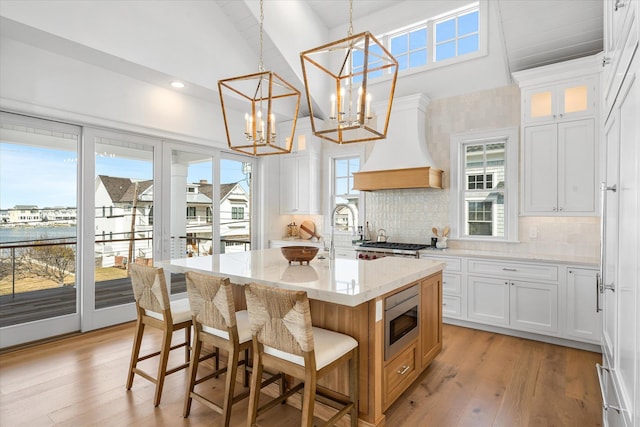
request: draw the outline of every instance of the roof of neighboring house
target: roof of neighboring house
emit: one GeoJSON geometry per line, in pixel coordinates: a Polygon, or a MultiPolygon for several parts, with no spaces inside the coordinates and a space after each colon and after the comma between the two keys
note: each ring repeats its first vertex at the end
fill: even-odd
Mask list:
{"type": "MultiPolygon", "coordinates": [[[[227,183],[225,184],[221,184],[220,186],[221,200],[228,196],[238,184],[236,183],[227,183]]],[[[213,199],[213,184],[199,184],[199,192],[205,195],[211,199],[213,199]]]]}
{"type": "Polygon", "coordinates": [[[15,205],[13,209],[14,210],[27,210],[38,209],[38,206],[36,205],[15,205]]]}
{"type": "MultiPolygon", "coordinates": [[[[99,177],[111,199],[114,202],[132,202],[135,188],[135,183],[128,178],[112,177],[103,175],[99,175],[99,177]]],[[[154,181],[150,180],[147,180],[145,181],[138,181],[138,194],[140,194],[150,187],[154,181]]]]}

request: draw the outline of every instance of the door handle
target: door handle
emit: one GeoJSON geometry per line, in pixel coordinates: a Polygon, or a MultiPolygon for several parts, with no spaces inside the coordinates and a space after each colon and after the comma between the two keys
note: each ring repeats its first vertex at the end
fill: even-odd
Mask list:
{"type": "Polygon", "coordinates": [[[600,293],[602,292],[601,287],[601,275],[598,271],[598,273],[596,273],[596,313],[601,312],[602,310],[600,306],[600,293]]]}
{"type": "Polygon", "coordinates": [[[603,372],[605,371],[610,374],[610,369],[599,364],[596,364],[596,367],[599,383],[603,404],[603,411],[607,411],[610,409],[614,410],[618,413],[621,414],[621,409],[619,406],[615,406],[607,403],[605,390],[604,391],[603,376],[603,372]]]}

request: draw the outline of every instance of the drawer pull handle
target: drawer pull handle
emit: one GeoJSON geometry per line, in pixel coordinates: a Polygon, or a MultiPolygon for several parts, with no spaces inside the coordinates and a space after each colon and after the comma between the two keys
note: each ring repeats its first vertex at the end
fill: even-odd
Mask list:
{"type": "Polygon", "coordinates": [[[619,415],[621,413],[621,409],[617,406],[611,405],[607,403],[606,398],[606,394],[604,389],[604,385],[603,376],[602,372],[605,371],[610,374],[610,369],[599,364],[596,364],[596,367],[599,383],[603,404],[603,410],[608,411],[606,410],[612,409],[616,411],[619,415]]]}
{"type": "Polygon", "coordinates": [[[514,272],[518,270],[515,268],[504,268],[501,270],[505,271],[509,271],[514,272]]]}
{"type": "Polygon", "coordinates": [[[410,370],[411,367],[408,365],[404,365],[402,368],[397,371],[397,372],[399,375],[403,375],[410,370]]]}

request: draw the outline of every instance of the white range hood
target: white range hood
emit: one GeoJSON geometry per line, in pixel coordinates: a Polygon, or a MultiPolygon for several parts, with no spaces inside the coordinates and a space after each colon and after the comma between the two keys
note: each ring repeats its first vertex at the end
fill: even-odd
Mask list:
{"type": "Polygon", "coordinates": [[[386,139],[375,142],[372,151],[359,172],[354,174],[355,178],[355,189],[367,191],[387,189],[414,188],[442,188],[442,170],[436,169],[427,147],[426,140],[426,114],[429,98],[423,94],[418,94],[399,98],[394,98],[390,120],[386,139]]]}

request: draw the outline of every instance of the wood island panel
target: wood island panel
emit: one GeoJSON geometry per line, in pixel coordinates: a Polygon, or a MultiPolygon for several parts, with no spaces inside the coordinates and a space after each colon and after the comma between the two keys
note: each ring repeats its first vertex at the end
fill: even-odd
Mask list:
{"type": "MultiPolygon", "coordinates": [[[[384,412],[402,393],[429,364],[442,349],[442,272],[438,273],[408,284],[392,292],[357,306],[352,307],[314,300],[310,300],[311,315],[314,326],[321,327],[350,335],[359,342],[360,350],[359,400],[360,426],[384,426],[385,417],[384,412]],[[389,361],[384,360],[384,320],[376,321],[376,301],[383,302],[386,297],[413,285],[420,285],[420,337],[407,346],[415,357],[415,372],[411,372],[412,381],[403,381],[400,385],[393,383],[393,390],[386,391],[389,370],[394,368],[398,357],[403,357],[404,351],[389,361]]],[[[344,393],[348,391],[348,373],[346,364],[335,372],[322,379],[319,383],[344,393]]]]}

